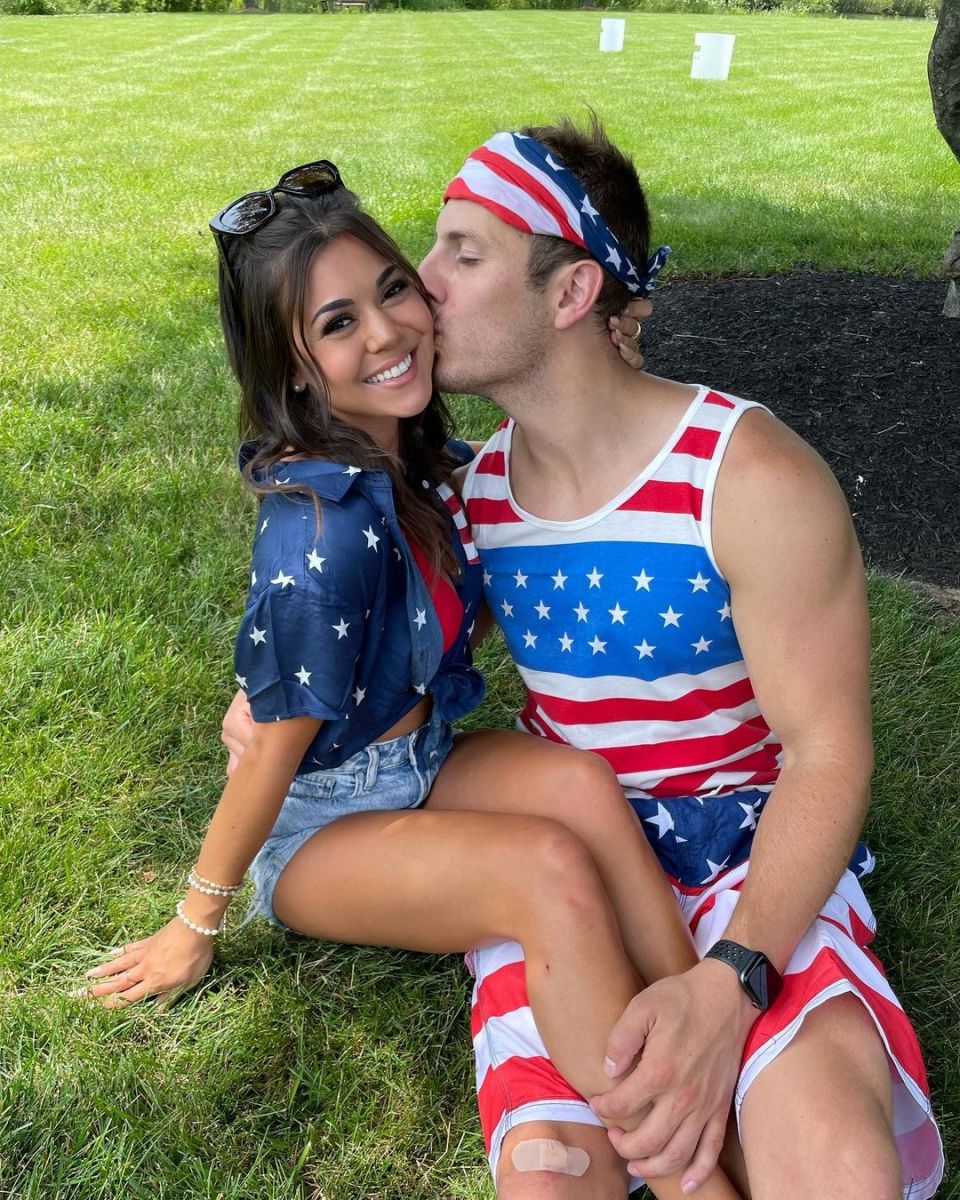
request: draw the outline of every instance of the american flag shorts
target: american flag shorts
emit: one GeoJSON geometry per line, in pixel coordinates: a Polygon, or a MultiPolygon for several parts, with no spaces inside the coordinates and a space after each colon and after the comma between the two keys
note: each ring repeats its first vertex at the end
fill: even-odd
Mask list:
{"type": "MultiPolygon", "coordinates": [[[[746,1045],[735,1100],[738,1117],[745,1094],[758,1075],[794,1038],[806,1014],[831,997],[849,993],[859,997],[874,1021],[889,1058],[893,1088],[895,1134],[902,1165],[905,1199],[924,1200],[934,1194],[944,1172],[942,1143],[932,1114],[923,1060],[913,1028],[869,946],[876,922],[857,878],[849,869],[799,944],[786,969],[784,988],[776,1003],[755,1024],[746,1045]]],[[[466,958],[474,980],[471,1016],[479,1110],[491,1170],[495,1178],[503,1140],[512,1128],[531,1121],[559,1121],[596,1125],[600,1123],[582,1098],[554,1068],[536,1028],[527,997],[522,950],[516,942],[507,942],[473,951],[466,958]]],[[[737,902],[748,864],[744,863],[702,888],[674,888],[701,956],[722,936],[737,902]]]]}

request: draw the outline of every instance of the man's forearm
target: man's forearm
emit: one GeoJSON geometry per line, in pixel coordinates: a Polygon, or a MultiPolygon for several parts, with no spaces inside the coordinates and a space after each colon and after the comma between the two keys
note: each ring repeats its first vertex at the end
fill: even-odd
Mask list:
{"type": "Polygon", "coordinates": [[[842,875],[858,838],[869,801],[869,777],[864,770],[846,763],[799,761],[785,766],[759,820],[750,860],[750,866],[738,904],[724,936],[754,949],[762,950],[782,972],[792,953],[842,875]]]}

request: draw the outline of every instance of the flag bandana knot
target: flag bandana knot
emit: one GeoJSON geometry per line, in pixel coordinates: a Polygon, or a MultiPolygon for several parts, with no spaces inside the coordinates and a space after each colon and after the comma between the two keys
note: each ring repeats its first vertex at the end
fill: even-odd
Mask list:
{"type": "Polygon", "coordinates": [[[558,237],[582,247],[634,294],[650,295],[671,251],[668,246],[660,246],[639,272],[625,248],[592,204],[580,181],[538,141],[518,133],[504,132],[495,135],[470,155],[444,193],[444,202],[455,198],[481,204],[506,223],[526,233],[558,237]]]}

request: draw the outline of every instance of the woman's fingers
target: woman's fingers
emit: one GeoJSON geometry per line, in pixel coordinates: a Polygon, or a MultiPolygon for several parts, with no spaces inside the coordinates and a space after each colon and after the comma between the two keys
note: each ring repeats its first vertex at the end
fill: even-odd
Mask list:
{"type": "Polygon", "coordinates": [[[103,1007],[110,1009],[118,1007],[125,1007],[130,1004],[147,998],[151,993],[146,983],[141,981],[126,990],[107,997],[102,1003],[103,1007]]]}

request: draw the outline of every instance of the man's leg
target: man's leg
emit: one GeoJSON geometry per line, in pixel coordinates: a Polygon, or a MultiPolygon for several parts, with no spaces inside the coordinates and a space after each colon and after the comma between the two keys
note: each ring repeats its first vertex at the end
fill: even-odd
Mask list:
{"type": "Polygon", "coordinates": [[[497,1200],[626,1200],[628,1192],[628,1178],[624,1163],[614,1151],[603,1128],[579,1123],[538,1121],[521,1124],[512,1129],[504,1139],[497,1170],[497,1200]],[[557,1142],[569,1150],[583,1150],[590,1159],[585,1172],[579,1176],[555,1170],[521,1170],[514,1164],[514,1151],[519,1148],[517,1159],[521,1166],[536,1158],[536,1147],[528,1144],[540,1141],[557,1142]]]}
{"type": "Polygon", "coordinates": [[[872,1020],[860,1000],[849,994],[830,999],[807,1016],[794,1040],[753,1080],[741,1107],[741,1134],[753,1200],[810,1200],[811,1196],[841,1200],[902,1200],[901,1166],[893,1135],[891,1085],[887,1056],[872,1020]]]}

